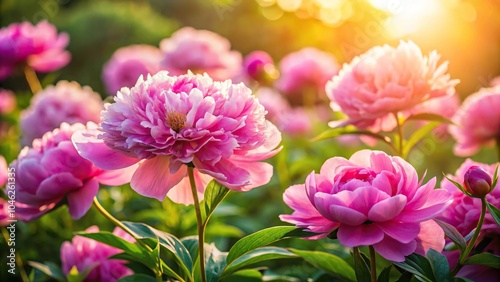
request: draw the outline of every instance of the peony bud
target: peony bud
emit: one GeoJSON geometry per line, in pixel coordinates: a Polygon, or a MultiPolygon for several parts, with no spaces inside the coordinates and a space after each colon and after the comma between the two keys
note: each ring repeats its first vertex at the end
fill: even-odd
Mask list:
{"type": "Polygon", "coordinates": [[[478,166],[472,166],[464,173],[464,186],[466,191],[473,197],[481,198],[486,196],[487,194],[491,192],[492,188],[492,178],[485,170],[478,166]]]}
{"type": "Polygon", "coordinates": [[[253,79],[259,82],[264,83],[270,82],[277,78],[277,71],[274,65],[273,60],[269,54],[263,51],[256,51],[249,53],[245,58],[243,63],[246,74],[253,79]]]}

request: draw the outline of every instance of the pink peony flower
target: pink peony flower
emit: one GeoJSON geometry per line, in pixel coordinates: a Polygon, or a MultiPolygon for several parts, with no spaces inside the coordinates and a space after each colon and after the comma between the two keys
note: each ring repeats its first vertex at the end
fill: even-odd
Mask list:
{"type": "Polygon", "coordinates": [[[277,119],[276,123],[280,131],[289,135],[302,135],[310,133],[312,129],[312,122],[310,114],[302,107],[297,107],[295,108],[291,108],[282,113],[277,119]]]}
{"type": "Polygon", "coordinates": [[[279,65],[281,76],[275,86],[281,91],[287,94],[294,94],[301,93],[304,95],[311,94],[309,93],[303,93],[312,88],[317,93],[324,91],[325,84],[335,75],[338,73],[339,67],[334,57],[327,53],[312,47],[308,47],[299,51],[286,55],[281,61],[279,65]]]}
{"type": "Polygon", "coordinates": [[[160,42],[160,48],[163,53],[163,59],[161,63],[162,68],[168,71],[173,75],[184,75],[189,70],[195,73],[206,73],[215,80],[221,81],[232,78],[239,74],[242,64],[242,58],[239,52],[230,50],[230,42],[226,39],[215,33],[205,30],[199,30],[189,27],[185,27],[175,32],[170,38],[165,39],[160,42]]]}
{"type": "Polygon", "coordinates": [[[135,87],[122,89],[117,93],[114,104],[108,104],[102,114],[101,130],[90,130],[73,135],[73,142],[83,157],[92,161],[95,165],[104,169],[122,168],[143,160],[131,179],[131,187],[141,195],[162,200],[168,195],[174,201],[187,204],[193,202],[187,171],[187,165],[193,165],[199,196],[202,198],[205,185],[213,178],[232,190],[245,191],[269,182],[273,172],[272,165],[260,161],[275,155],[279,150],[273,150],[281,140],[281,135],[275,126],[265,119],[265,110],[247,87],[242,84],[231,84],[230,80],[215,83],[208,75],[195,75],[169,76],[167,72],[163,71],[144,80],[140,78],[135,87]]]}
{"type": "MultiPolygon", "coordinates": [[[[16,199],[16,215],[21,219],[27,221],[33,220],[48,212],[65,201],[69,207],[69,212],[74,219],[79,219],[88,211],[99,188],[99,183],[107,185],[121,185],[129,182],[134,167],[126,169],[113,171],[107,171],[97,168],[89,161],[80,156],[71,142],[71,136],[75,131],[86,129],[84,125],[79,123],[71,125],[62,122],[61,127],[47,133],[40,139],[34,139],[32,148],[26,147],[21,151],[17,159],[10,165],[15,169],[16,199]]],[[[86,128],[91,129],[97,128],[96,124],[88,123],[86,128]]]]}
{"type": "Polygon", "coordinates": [[[4,28],[0,29],[0,80],[7,78],[12,72],[16,65],[27,64],[35,70],[41,72],[50,72],[61,68],[68,64],[71,57],[69,53],[63,49],[68,45],[69,38],[66,33],[57,34],[56,28],[46,21],[41,21],[35,26],[28,22],[14,23],[4,28]]]}
{"type": "MultiPolygon", "coordinates": [[[[64,242],[61,247],[60,253],[62,264],[62,270],[67,275],[74,266],[80,274],[90,268],[92,269],[84,280],[88,282],[100,281],[105,282],[113,282],[118,280],[123,277],[132,275],[133,271],[126,267],[124,260],[108,259],[112,256],[121,253],[121,250],[110,246],[92,239],[76,235],[71,242],[64,242]]],[[[117,227],[113,230],[113,234],[122,238],[130,242],[136,241],[121,229],[117,227]]],[[[98,226],[91,226],[84,231],[88,233],[94,233],[99,232],[98,226]]]]}
{"type": "Polygon", "coordinates": [[[449,132],[457,142],[454,147],[454,153],[459,156],[467,156],[472,155],[477,152],[482,145],[490,145],[496,141],[500,143],[500,110],[500,85],[489,88],[484,88],[466,98],[462,105],[453,118],[453,121],[458,125],[449,127],[449,132]]]}
{"type": "Polygon", "coordinates": [[[0,187],[5,185],[7,183],[8,177],[8,166],[6,161],[4,157],[0,155],[0,187]]]}
{"type": "MultiPolygon", "coordinates": [[[[451,80],[447,70],[447,62],[438,66],[439,55],[434,51],[430,53],[428,57],[423,56],[419,47],[412,42],[406,42],[402,41],[398,47],[394,48],[387,45],[374,47],[361,56],[354,58],[350,64],[345,64],[339,74],[326,84],[326,92],[331,101],[330,106],[334,111],[341,111],[347,115],[348,120],[340,123],[341,125],[352,124],[362,129],[369,128],[374,131],[389,131],[396,127],[396,121],[393,114],[399,112],[405,112],[430,99],[452,95],[458,80],[451,80]]],[[[339,122],[332,122],[330,126],[338,126],[339,122]]]]}
{"type": "Polygon", "coordinates": [[[13,92],[9,90],[1,89],[0,87],[0,115],[3,114],[8,114],[15,110],[16,106],[16,98],[13,92]]]}
{"type": "Polygon", "coordinates": [[[141,75],[154,74],[160,70],[159,64],[162,58],[162,53],[158,48],[147,45],[131,45],[117,50],[109,61],[105,64],[103,69],[102,78],[108,92],[113,95],[123,87],[133,87],[141,75]]]}
{"type": "MultiPolygon", "coordinates": [[[[449,191],[453,197],[453,202],[438,218],[452,225],[464,236],[468,235],[477,225],[480,216],[481,206],[481,200],[478,198],[473,198],[465,195],[452,183],[448,179],[444,178],[441,183],[441,187],[449,191]]],[[[459,167],[454,175],[446,175],[451,179],[462,184],[464,183],[464,176],[471,167],[477,166],[483,169],[492,176],[496,168],[499,164],[489,165],[472,161],[471,159],[466,159],[464,163],[459,167]]],[[[487,211],[480,236],[487,236],[490,234],[500,234],[500,229],[489,212],[487,211]]],[[[486,200],[493,205],[500,208],[500,181],[493,190],[486,196],[486,200]]]]}
{"type": "Polygon", "coordinates": [[[86,86],[82,87],[76,82],[59,81],[56,86],[49,86],[32,98],[30,107],[22,112],[20,124],[22,131],[22,143],[27,146],[36,138],[40,138],[45,133],[59,127],[62,122],[73,124],[78,122],[85,123],[89,121],[98,123],[100,119],[100,113],[103,108],[103,103],[98,93],[92,91],[90,87],[86,86]]]}
{"type": "Polygon", "coordinates": [[[10,217],[11,213],[10,213],[8,208],[9,204],[7,201],[2,198],[0,198],[0,227],[7,226],[11,223],[8,220],[16,219],[10,217]]]}
{"type": "Polygon", "coordinates": [[[243,63],[243,67],[246,75],[252,79],[256,81],[264,83],[271,82],[278,76],[272,57],[267,53],[263,51],[253,51],[244,58],[243,63]]]}
{"type": "Polygon", "coordinates": [[[339,242],[347,247],[354,247],[372,245],[377,252],[386,259],[399,262],[404,261],[404,257],[416,251],[418,242],[426,242],[420,249],[432,246],[444,245],[444,237],[437,237],[427,229],[434,225],[424,223],[433,218],[442,211],[451,203],[451,196],[447,190],[434,190],[435,178],[422,185],[415,170],[409,163],[398,157],[391,157],[380,151],[361,150],[354,154],[349,160],[339,157],[331,158],[324,163],[319,174],[312,173],[307,177],[305,185],[293,186],[285,191],[284,200],[295,211],[290,215],[281,215],[281,219],[312,232],[319,233],[316,238],[324,237],[336,230],[339,242]],[[424,236],[430,233],[434,236],[424,236]]]}
{"type": "Polygon", "coordinates": [[[278,92],[272,88],[264,87],[260,87],[257,92],[256,95],[258,99],[260,104],[264,106],[264,107],[267,112],[266,118],[274,122],[278,119],[280,115],[287,111],[290,107],[286,99],[278,92]]]}

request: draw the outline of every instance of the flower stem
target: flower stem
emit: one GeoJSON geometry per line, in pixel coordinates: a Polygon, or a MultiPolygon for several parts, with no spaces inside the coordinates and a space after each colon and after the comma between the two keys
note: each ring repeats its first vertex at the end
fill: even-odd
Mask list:
{"type": "Polygon", "coordinates": [[[376,260],[375,251],[372,245],[369,246],[370,260],[370,268],[371,278],[371,282],[375,282],[377,281],[376,264],[376,260]]]}
{"type": "Polygon", "coordinates": [[[402,124],[400,124],[400,120],[399,120],[397,112],[396,113],[395,111],[394,116],[396,120],[397,128],[397,133],[399,137],[398,140],[398,145],[397,147],[399,156],[403,158],[405,158],[405,156],[403,156],[404,151],[403,148],[403,141],[404,137],[402,124]]]}
{"type": "Polygon", "coordinates": [[[461,254],[458,262],[457,265],[452,272],[452,276],[453,275],[457,274],[459,270],[463,267],[465,261],[469,255],[471,251],[474,246],[479,235],[485,218],[487,203],[485,198],[483,197],[481,200],[482,205],[480,217],[475,231],[464,252],[461,254]]]}
{"type": "MultiPolygon", "coordinates": [[[[23,282],[27,282],[30,281],[24,268],[24,266],[21,258],[19,254],[16,254],[15,257],[16,264],[18,265],[21,278],[23,282]]],[[[2,228],[2,233],[6,242],[6,246],[9,240],[9,235],[7,232],[6,228],[2,228]]]]}
{"type": "Polygon", "coordinates": [[[42,87],[38,78],[35,72],[28,64],[24,65],[23,69],[25,76],[26,79],[33,94],[34,95],[41,90],[42,90],[42,87]]]}
{"type": "Polygon", "coordinates": [[[197,220],[198,244],[200,264],[201,280],[202,282],[206,282],[205,266],[204,249],[204,235],[205,225],[202,219],[201,211],[198,197],[194,175],[194,169],[192,166],[188,166],[188,172],[194,204],[196,215],[197,220]]]}
{"type": "Polygon", "coordinates": [[[496,138],[496,142],[497,156],[497,161],[499,161],[500,163],[500,135],[496,138]]]}

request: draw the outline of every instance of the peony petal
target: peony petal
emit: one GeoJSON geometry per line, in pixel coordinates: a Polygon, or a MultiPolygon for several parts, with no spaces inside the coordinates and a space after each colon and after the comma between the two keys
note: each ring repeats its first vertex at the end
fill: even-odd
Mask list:
{"type": "Polygon", "coordinates": [[[66,172],[52,175],[49,177],[43,180],[38,189],[36,194],[39,199],[52,199],[56,197],[62,197],[66,193],[73,190],[80,188],[83,184],[81,180],[76,178],[71,174],[66,172]]]}
{"type": "Polygon", "coordinates": [[[381,241],[384,237],[384,233],[377,225],[373,224],[363,224],[354,226],[342,224],[338,230],[337,236],[340,243],[345,246],[348,247],[366,246],[375,244],[381,241]]]}
{"type": "Polygon", "coordinates": [[[72,136],[72,141],[78,152],[82,157],[91,161],[99,168],[107,170],[119,169],[127,167],[137,163],[139,159],[126,156],[122,153],[111,150],[98,136],[101,132],[99,130],[91,129],[87,129],[87,130],[75,132],[72,136]]]}
{"type": "Polygon", "coordinates": [[[131,180],[131,188],[141,195],[158,199],[159,201],[163,201],[170,189],[176,185],[186,176],[187,170],[187,166],[182,166],[178,171],[171,175],[169,167],[170,158],[165,156],[157,156],[157,157],[147,160],[140,164],[138,169],[135,172],[131,180]]]}
{"type": "Polygon", "coordinates": [[[396,195],[396,196],[386,199],[380,201],[372,206],[368,213],[368,219],[375,222],[382,222],[387,221],[395,217],[400,214],[405,207],[407,200],[404,195],[396,195]]]}
{"type": "Polygon", "coordinates": [[[340,194],[345,194],[344,196],[350,195],[346,193],[340,193],[336,195],[331,195],[324,193],[316,193],[314,200],[314,205],[320,213],[325,217],[332,221],[346,224],[351,225],[356,225],[361,224],[367,220],[366,216],[358,211],[350,208],[346,206],[346,204],[341,200],[344,200],[340,194]]]}
{"type": "Polygon", "coordinates": [[[378,226],[388,235],[394,239],[402,243],[408,243],[416,238],[420,230],[419,223],[407,222],[404,223],[395,221],[389,221],[382,223],[377,223],[378,226]]]}
{"type": "Polygon", "coordinates": [[[122,169],[112,170],[108,170],[104,171],[97,176],[96,179],[101,183],[105,185],[114,186],[122,185],[130,182],[133,175],[140,165],[136,163],[128,167],[122,169]]]}
{"type": "Polygon", "coordinates": [[[211,165],[205,162],[202,162],[195,158],[193,162],[196,168],[202,173],[208,174],[224,185],[228,188],[234,190],[241,190],[243,186],[249,185],[251,178],[250,173],[241,167],[237,167],[231,160],[226,159],[222,159],[215,165],[211,165]]]}
{"type": "Polygon", "coordinates": [[[245,162],[233,161],[233,164],[239,167],[243,167],[250,175],[250,184],[243,187],[238,191],[248,191],[254,188],[267,184],[271,179],[273,175],[273,167],[271,164],[263,162],[245,162]]]}
{"type": "Polygon", "coordinates": [[[415,252],[416,252],[424,256],[430,248],[431,248],[441,253],[444,248],[445,244],[445,237],[443,229],[433,220],[429,220],[420,223],[420,231],[418,234],[416,239],[417,245],[415,252]]]}
{"type": "Polygon", "coordinates": [[[98,194],[99,184],[97,180],[93,178],[89,180],[79,189],[73,192],[67,194],[67,197],[69,212],[73,219],[77,220],[84,216],[91,206],[93,202],[94,197],[98,194]]]}
{"type": "MultiPolygon", "coordinates": [[[[167,197],[173,201],[173,202],[182,204],[187,205],[194,204],[189,177],[187,175],[176,185],[167,193],[167,197]]],[[[209,182],[214,179],[211,176],[201,173],[195,168],[193,172],[194,174],[197,191],[199,201],[202,201],[204,197],[204,192],[209,182]]]]}
{"type": "Polygon", "coordinates": [[[388,236],[386,236],[383,240],[378,243],[373,245],[375,251],[379,253],[380,255],[388,260],[398,262],[402,262],[405,260],[405,256],[407,256],[411,254],[415,251],[416,247],[416,242],[412,241],[408,243],[401,243],[395,240],[388,236]]]}

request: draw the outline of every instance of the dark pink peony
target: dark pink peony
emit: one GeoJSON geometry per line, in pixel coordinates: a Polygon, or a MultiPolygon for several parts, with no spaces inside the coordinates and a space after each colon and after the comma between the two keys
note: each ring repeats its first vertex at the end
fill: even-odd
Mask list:
{"type": "Polygon", "coordinates": [[[244,84],[232,84],[230,80],[215,83],[208,75],[194,75],[170,76],[165,70],[145,79],[139,79],[135,87],[120,89],[115,98],[115,103],[106,105],[106,109],[102,114],[100,130],[88,130],[74,135],[73,140],[81,155],[103,169],[123,168],[143,160],[131,179],[131,187],[142,195],[162,200],[167,196],[176,202],[189,203],[193,201],[187,173],[187,165],[194,165],[199,196],[203,196],[204,187],[213,178],[232,190],[245,191],[269,182],[274,168],[269,164],[261,161],[275,155],[279,150],[275,150],[281,139],[281,135],[275,126],[265,119],[265,109],[244,84]]]}
{"type": "Polygon", "coordinates": [[[267,53],[263,51],[253,51],[244,58],[243,63],[243,68],[246,75],[247,76],[256,81],[263,83],[271,82],[275,79],[278,74],[273,61],[272,57],[267,53]]]}
{"type": "MultiPolygon", "coordinates": [[[[128,268],[124,265],[125,261],[113,259],[108,259],[112,256],[120,253],[123,251],[92,239],[76,235],[71,242],[64,242],[61,247],[60,253],[62,264],[62,269],[65,274],[69,273],[74,266],[80,274],[90,268],[92,269],[84,280],[87,282],[114,282],[125,276],[133,275],[133,271],[128,268]]],[[[113,234],[130,242],[134,242],[134,239],[120,228],[116,227],[113,232],[113,234]]],[[[84,231],[90,233],[100,232],[98,226],[91,226],[84,231]]]]}
{"type": "MultiPolygon", "coordinates": [[[[129,182],[133,168],[111,171],[107,171],[97,168],[89,161],[80,156],[71,142],[71,136],[75,131],[87,129],[84,125],[79,123],[71,125],[62,122],[61,127],[45,134],[41,139],[34,139],[32,148],[26,147],[21,151],[17,159],[10,165],[15,169],[16,201],[16,216],[20,219],[27,221],[33,220],[48,212],[58,205],[67,202],[69,212],[74,219],[79,219],[88,211],[99,188],[99,183],[107,185],[121,185],[129,182]]],[[[91,129],[96,128],[96,124],[88,123],[87,128],[91,129]]]]}
{"type": "Polygon", "coordinates": [[[207,30],[199,30],[189,27],[185,27],[175,32],[170,38],[165,39],[160,42],[160,48],[163,53],[163,59],[161,63],[161,67],[173,75],[181,75],[186,74],[188,70],[194,73],[207,73],[212,79],[220,81],[233,78],[239,74],[242,66],[242,57],[239,52],[230,50],[230,42],[226,39],[217,34],[207,30]]]}
{"type": "Polygon", "coordinates": [[[392,261],[404,261],[404,257],[418,250],[424,250],[431,246],[444,246],[444,237],[438,235],[443,233],[429,231],[435,225],[426,223],[446,208],[451,202],[451,195],[445,190],[434,190],[435,182],[434,178],[426,184],[419,183],[417,173],[411,165],[399,157],[392,157],[380,151],[361,150],[354,154],[349,160],[339,157],[331,158],[324,163],[319,174],[312,173],[307,177],[305,185],[293,186],[285,191],[284,200],[295,211],[290,215],[281,215],[281,219],[312,232],[319,233],[316,237],[324,237],[336,230],[339,242],[346,247],[354,247],[372,245],[381,256],[392,261]]]}
{"type": "Polygon", "coordinates": [[[5,200],[2,198],[0,198],[0,227],[8,226],[10,224],[9,220],[16,219],[10,217],[11,214],[8,209],[9,203],[5,200]]]}
{"type": "Polygon", "coordinates": [[[64,33],[57,34],[56,28],[46,21],[41,21],[35,26],[28,22],[14,23],[4,28],[0,29],[0,80],[4,79],[9,76],[17,65],[26,64],[33,68],[35,71],[44,72],[50,72],[61,68],[68,64],[71,57],[69,53],[63,49],[68,45],[69,39],[68,35],[64,33]]]}
{"type": "MultiPolygon", "coordinates": [[[[424,56],[418,46],[411,42],[402,41],[396,48],[387,45],[374,47],[363,54],[353,59],[350,64],[345,64],[338,74],[326,86],[326,92],[331,101],[330,105],[334,111],[341,111],[347,115],[348,120],[340,124],[352,124],[360,128],[369,128],[374,131],[390,131],[397,125],[393,113],[409,111],[416,106],[430,99],[447,96],[455,94],[454,87],[459,80],[451,80],[447,70],[447,62],[438,65],[439,56],[435,51],[430,53],[428,57],[424,56]]],[[[340,122],[333,122],[330,126],[337,126],[340,122]]]]}
{"type": "Polygon", "coordinates": [[[92,122],[98,123],[100,119],[100,113],[103,108],[103,103],[100,95],[87,86],[82,87],[76,82],[60,81],[54,86],[48,86],[31,99],[30,107],[21,113],[21,117],[20,124],[22,132],[22,143],[27,146],[36,138],[40,138],[47,132],[59,127],[63,121],[70,124],[92,122]]]}
{"type": "Polygon", "coordinates": [[[102,79],[108,93],[115,95],[117,91],[124,87],[130,87],[134,86],[141,75],[154,74],[160,70],[160,62],[162,58],[162,54],[160,50],[154,46],[144,45],[133,45],[117,49],[111,58],[104,66],[102,75],[102,79]]]}
{"type": "Polygon", "coordinates": [[[462,104],[462,105],[453,118],[456,125],[449,127],[449,132],[457,142],[454,147],[454,153],[459,156],[467,156],[475,154],[482,145],[490,145],[496,141],[500,142],[500,108],[500,85],[489,88],[483,88],[477,92],[467,97],[462,104]]]}

